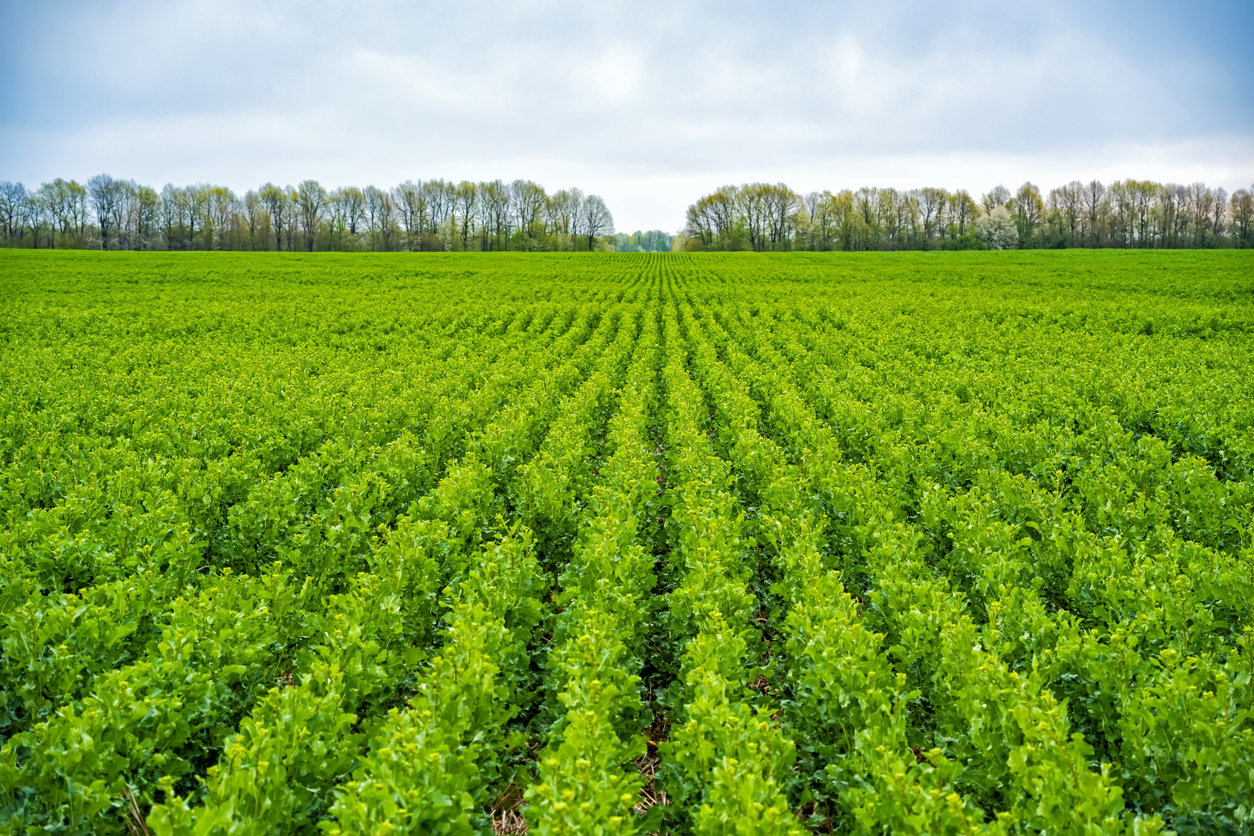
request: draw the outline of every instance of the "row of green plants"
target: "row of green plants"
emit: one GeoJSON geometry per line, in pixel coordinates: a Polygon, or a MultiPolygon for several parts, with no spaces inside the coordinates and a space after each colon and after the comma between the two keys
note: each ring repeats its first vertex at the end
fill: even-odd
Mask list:
{"type": "MultiPolygon", "coordinates": [[[[346,556],[372,533],[372,510],[401,508],[428,489],[441,469],[441,439],[464,432],[475,402],[465,395],[496,357],[489,351],[480,366],[467,364],[468,375],[448,380],[451,391],[432,385],[432,393],[446,405],[422,439],[393,426],[383,431],[399,434],[380,447],[357,434],[325,440],[315,451],[268,478],[258,476],[254,461],[245,471],[254,481],[225,514],[180,520],[181,509],[214,504],[202,499],[213,486],[189,479],[176,489],[202,501],[183,504],[166,496],[152,503],[150,511],[128,518],[117,499],[128,488],[126,468],[104,487],[97,482],[73,486],[71,496],[96,495],[53,506],[47,515],[29,512],[25,525],[9,530],[15,541],[44,551],[68,533],[64,515],[55,523],[47,519],[68,506],[92,500],[106,506],[97,514],[110,522],[73,532],[75,549],[61,549],[61,556],[82,573],[95,568],[78,592],[67,593],[48,582],[38,555],[23,554],[19,564],[27,573],[25,585],[11,587],[15,604],[5,613],[3,648],[10,734],[23,729],[83,694],[95,675],[140,657],[160,635],[170,599],[196,585],[206,570],[228,568],[256,575],[281,555],[294,572],[307,572],[300,550],[322,549],[328,534],[337,541],[333,554],[346,556]],[[102,552],[128,554],[130,561],[124,566],[92,564],[88,558],[102,552]]],[[[492,410],[506,396],[514,379],[505,375],[493,386],[480,385],[481,411],[492,410]]],[[[534,338],[516,355],[506,352],[500,370],[516,372],[515,361],[535,349],[534,338]]],[[[204,470],[241,476],[210,460],[204,470]]],[[[387,426],[372,409],[362,417],[387,426]]]]}
{"type": "MultiPolygon", "coordinates": [[[[504,524],[499,509],[517,477],[518,461],[531,457],[567,393],[578,385],[618,333],[617,317],[597,317],[602,327],[575,329],[565,351],[537,354],[521,373],[527,382],[485,427],[469,436],[466,454],[432,493],[423,498],[395,531],[406,541],[399,553],[406,561],[438,549],[440,571],[435,585],[407,590],[390,619],[364,611],[357,625],[317,643],[318,657],[299,669],[301,681],[292,688],[270,691],[226,742],[218,764],[210,769],[201,799],[175,798],[152,813],[158,833],[222,829],[269,833],[275,826],[303,828],[322,820],[333,788],[345,782],[356,764],[355,779],[369,786],[373,761],[363,749],[368,739],[374,752],[401,733],[415,706],[452,704],[454,711],[466,713],[464,730],[488,738],[481,742],[491,751],[493,740],[483,727],[499,730],[510,712],[504,698],[515,690],[507,676],[492,682],[492,668],[462,678],[478,664],[506,668],[506,656],[525,663],[526,630],[537,622],[527,602],[543,595],[547,584],[536,568],[530,532],[516,526],[495,536],[522,536],[517,546],[506,545],[475,561],[469,554],[504,524]],[[430,629],[434,613],[420,610],[438,589],[448,589],[448,629],[454,638],[431,663],[431,672],[414,683],[415,695],[405,697],[406,679],[414,675],[416,637],[397,629],[409,623],[418,631],[430,629]],[[356,729],[401,699],[408,699],[408,711],[387,714],[376,734],[356,729]],[[369,630],[389,630],[395,638],[386,645],[370,637],[369,630]],[[420,607],[412,621],[399,608],[420,607]],[[505,633],[490,619],[506,617],[505,633]],[[373,669],[357,660],[364,655],[373,669]]],[[[428,832],[427,817],[437,823],[449,814],[455,823],[471,811],[465,808],[429,812],[421,802],[397,811],[398,817],[416,832],[428,832]]],[[[348,800],[336,799],[353,832],[376,832],[377,815],[352,818],[354,786],[349,784],[348,800]]],[[[331,566],[352,566],[351,555],[319,550],[331,566]]],[[[459,752],[449,772],[473,771],[473,758],[459,752]]],[[[437,721],[438,731],[456,736],[459,725],[437,721]]],[[[374,583],[388,574],[370,570],[356,577],[374,583]]],[[[381,594],[372,590],[368,601],[380,601],[381,594]]],[[[438,792],[431,800],[438,809],[442,801],[438,792]]]]}
{"type": "MultiPolygon", "coordinates": [[[[1152,538],[1130,560],[1091,531],[1085,532],[1082,512],[1064,513],[1061,500],[1023,476],[995,469],[968,473],[968,478],[998,487],[997,502],[985,502],[978,517],[951,510],[980,508],[980,484],[948,497],[937,484],[920,501],[918,514],[931,539],[944,534],[932,547],[935,565],[960,583],[972,602],[985,611],[988,646],[995,647],[1018,671],[1039,673],[1058,696],[1067,698],[1089,741],[1122,741],[1122,746],[1105,746],[1102,756],[1118,764],[1134,807],[1168,814],[1177,827],[1240,827],[1240,798],[1248,792],[1239,765],[1248,746],[1250,701],[1242,686],[1248,651],[1248,545],[1245,559],[1167,534],[1167,540],[1152,538]],[[1170,682],[1173,697],[1183,698],[1192,680],[1201,699],[1185,698],[1181,709],[1194,723],[1177,716],[1175,729],[1160,719],[1172,715],[1154,691],[1170,682]],[[1116,600],[1122,607],[1085,606],[1078,589],[1116,600]],[[1048,593],[1061,582],[1071,591],[1060,607],[1048,593]],[[1226,764],[1219,772],[1204,765],[1226,764]],[[1068,605],[1085,618],[1068,613],[1068,605]]],[[[1146,513],[1142,497],[1119,497],[1137,519],[1146,513]]],[[[915,446],[910,467],[917,471],[928,453],[915,446]]],[[[1225,486],[1211,478],[1210,486],[1223,492],[1225,486]]]]}
{"type": "Polygon", "coordinates": [[[659,783],[671,797],[673,826],[697,833],[800,833],[800,825],[789,806],[785,788],[795,749],[766,711],[756,706],[748,687],[763,648],[753,620],[761,605],[752,589],[751,542],[745,529],[745,511],[730,488],[735,478],[730,462],[718,456],[711,441],[709,406],[689,372],[689,349],[673,306],[663,309],[665,360],[662,377],[666,398],[666,465],[673,499],[667,525],[677,584],[667,598],[667,631],[680,656],[678,676],[666,695],[674,713],[670,741],[662,747],[659,783]]]}
{"type": "MultiPolygon", "coordinates": [[[[542,602],[551,585],[552,567],[543,566],[541,553],[558,539],[546,523],[571,519],[581,497],[586,474],[577,473],[596,441],[597,417],[608,408],[616,379],[630,353],[640,314],[638,310],[626,314],[614,338],[582,384],[563,399],[543,442],[526,463],[516,468],[498,499],[516,508],[520,517],[510,535],[526,520],[547,533],[538,539],[525,527],[526,557],[510,562],[489,561],[467,567],[468,583],[449,586],[444,649],[427,668],[416,695],[402,708],[392,710],[370,741],[369,750],[336,797],[323,828],[330,833],[471,833],[483,826],[484,812],[501,782],[512,776],[505,753],[520,745],[520,732],[509,725],[530,702],[523,696],[535,690],[532,637],[546,612],[542,602]]],[[[537,412],[537,405],[529,402],[517,410],[519,417],[537,412]]],[[[500,463],[517,461],[517,456],[502,456],[500,463]]]]}
{"type": "MultiPolygon", "coordinates": [[[[384,617],[355,598],[344,598],[355,614],[346,626],[311,628],[309,620],[362,567],[379,527],[407,505],[418,505],[425,517],[453,529],[463,547],[478,540],[490,523],[492,471],[482,460],[510,472],[516,452],[533,443],[553,413],[550,395],[578,379],[616,331],[616,320],[594,309],[572,310],[554,324],[561,337],[540,353],[533,335],[515,357],[507,352],[495,375],[480,381],[474,397],[457,402],[470,407],[462,417],[450,402],[453,428],[471,418],[498,418],[469,437],[468,465],[452,469],[429,497],[429,462],[440,454],[432,439],[405,434],[377,451],[350,445],[320,451],[254,488],[249,499],[231,506],[229,549],[223,549],[215,568],[230,580],[234,562],[253,572],[283,572],[304,596],[300,607],[274,600],[278,611],[296,613],[296,629],[276,633],[271,624],[259,624],[250,638],[237,635],[222,645],[209,645],[180,619],[177,606],[140,662],[110,671],[107,683],[92,683],[92,697],[70,704],[4,745],[11,770],[6,784],[20,820],[58,822],[78,833],[123,825],[117,817],[98,817],[125,805],[128,794],[158,786],[167,793],[206,791],[179,781],[195,771],[190,754],[200,762],[223,747],[223,737],[266,684],[321,680],[329,670],[355,670],[349,689],[316,694],[315,704],[341,698],[354,707],[377,691],[394,690],[414,663],[413,638],[430,629],[436,588],[424,588],[402,571],[395,582],[407,591],[404,624],[380,653],[389,663],[369,669],[359,658],[361,645],[374,641],[369,630],[401,609],[393,602],[384,617]],[[94,739],[103,757],[82,761],[82,739],[94,739]],[[346,660],[319,668],[318,656],[337,649],[346,660]],[[120,722],[117,713],[151,720],[152,725],[120,722]],[[116,742],[99,732],[102,725],[121,735],[116,742]],[[185,710],[199,700],[205,717],[185,710]],[[215,683],[214,670],[225,666],[227,675],[215,683]],[[222,654],[245,653],[243,663],[222,654]],[[124,689],[123,695],[110,697],[112,687],[124,689]],[[190,668],[195,679],[181,682],[190,668]],[[504,416],[498,410],[513,399],[504,416]],[[248,656],[252,643],[262,647],[248,656]],[[153,773],[139,767],[151,762],[153,773]]],[[[208,612],[191,612],[214,623],[246,622],[242,611],[222,610],[213,589],[198,600],[208,612]]],[[[80,646],[59,656],[76,661],[93,648],[80,646]]],[[[231,587],[243,593],[254,584],[247,573],[231,587]]],[[[294,698],[270,694],[282,709],[294,698]]],[[[453,540],[449,533],[436,533],[436,540],[453,540]]],[[[263,702],[255,711],[279,710],[263,702]]],[[[368,604],[386,596],[374,590],[368,604]]]]}
{"type": "Polygon", "coordinates": [[[1254,552],[1252,314],[1233,254],[1153,258],[1021,255],[1016,263],[862,259],[856,270],[833,256],[652,258],[640,254],[605,260],[437,257],[428,263],[239,261],[265,279],[200,261],[14,260],[14,314],[0,325],[0,579],[0,831],[20,833],[491,833],[800,833],[1242,832],[1250,827],[1254,740],[1254,552]]]}
{"type": "MultiPolygon", "coordinates": [[[[913,820],[904,813],[918,811],[919,803],[901,808],[903,818],[898,827],[968,831],[974,824],[962,808],[974,803],[997,812],[997,827],[1110,831],[1117,823],[1111,815],[1120,808],[1118,792],[1102,786],[1101,776],[1088,776],[1086,762],[1067,746],[1066,724],[1048,698],[1029,682],[1015,694],[1018,678],[982,654],[978,640],[963,634],[962,602],[941,590],[930,592],[927,576],[911,578],[900,565],[874,575],[894,585],[884,597],[899,612],[888,613],[906,622],[885,624],[906,645],[888,653],[898,670],[933,669],[931,679],[907,677],[904,684],[916,688],[907,698],[929,697],[932,724],[945,719],[945,746],[918,754],[942,775],[940,781],[960,790],[965,800],[917,812],[913,820]],[[1006,766],[1017,760],[1024,766],[1018,773],[1006,766]],[[1041,727],[1051,721],[1061,727],[1047,731],[1041,727]],[[949,658],[964,651],[969,658],[949,658]],[[1087,805],[1072,805],[1074,800],[1085,800],[1087,805]]],[[[774,478],[781,452],[755,434],[757,403],[723,377],[724,391],[719,401],[728,405],[728,412],[719,425],[734,432],[729,441],[734,461],[759,462],[760,478],[774,478]]],[[[893,533],[891,518],[878,521],[886,530],[872,531],[862,556],[868,563],[883,550],[897,560],[905,550],[876,542],[893,533]]],[[[797,700],[798,713],[805,717],[806,702],[797,700]]],[[[717,381],[717,367],[709,360],[712,380],[717,381]]],[[[887,809],[896,809],[902,801],[894,799],[887,809]]],[[[874,507],[864,509],[875,519],[874,507]]]]}
{"type": "MultiPolygon", "coordinates": [[[[655,377],[659,354],[656,323],[645,321],[630,364],[620,383],[621,400],[609,423],[604,462],[576,517],[569,519],[567,530],[573,530],[573,556],[560,575],[552,642],[547,658],[542,713],[546,743],[537,755],[534,782],[525,790],[527,831],[542,834],[629,833],[638,829],[637,807],[644,778],[633,763],[647,753],[641,730],[647,724],[640,675],[646,659],[646,636],[654,612],[655,560],[651,546],[659,508],[658,467],[651,442],[649,421],[655,405],[655,377]]],[[[586,448],[567,460],[588,460],[586,448]]],[[[549,477],[549,492],[562,483],[549,477]]]]}

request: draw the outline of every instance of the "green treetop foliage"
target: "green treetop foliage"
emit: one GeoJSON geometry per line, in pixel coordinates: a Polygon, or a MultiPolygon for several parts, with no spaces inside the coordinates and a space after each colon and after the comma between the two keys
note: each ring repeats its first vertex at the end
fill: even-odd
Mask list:
{"type": "Polygon", "coordinates": [[[965,190],[871,188],[800,195],[782,183],[726,186],[700,198],[687,209],[685,226],[677,250],[825,251],[1044,248],[1254,248],[1254,187],[1232,194],[1197,183],[1188,186],[1131,180],[1119,181],[1108,187],[1095,179],[1087,184],[1074,181],[1045,193],[1029,181],[1014,192],[999,185],[977,201],[965,190]]]}
{"type": "Polygon", "coordinates": [[[654,231],[628,246],[615,234],[613,216],[603,199],[575,188],[551,194],[529,180],[484,182],[407,181],[393,188],[347,186],[329,190],[313,179],[293,187],[267,183],[240,196],[227,187],[203,184],[178,187],[168,184],[161,191],[102,173],[84,184],[58,179],[29,191],[22,183],[0,182],[0,247],[140,250],[359,251],[670,251],[670,236],[654,231]]]}

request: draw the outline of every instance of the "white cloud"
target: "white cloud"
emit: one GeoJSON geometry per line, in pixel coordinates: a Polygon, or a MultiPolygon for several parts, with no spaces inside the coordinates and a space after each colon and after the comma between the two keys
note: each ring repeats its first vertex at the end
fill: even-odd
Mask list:
{"type": "Polygon", "coordinates": [[[942,7],[913,1],[844,4],[580,3],[567,0],[451,5],[368,2],[357,4],[244,0],[168,4],[143,0],[11,11],[21,43],[0,68],[13,81],[0,108],[0,176],[37,182],[57,176],[86,177],[103,170],[151,183],[213,181],[243,189],[267,180],[390,185],[409,178],[531,178],[551,188],[575,185],[606,197],[621,228],[678,226],[687,202],[724,182],[786,181],[798,189],[938,185],[975,191],[1031,179],[1044,188],[1072,178],[1150,177],[1175,181],[1199,179],[1233,188],[1254,181],[1254,127],[1240,70],[1250,61],[1185,38],[1129,45],[1100,24],[1091,3],[1024,6],[963,0],[942,7]]]}

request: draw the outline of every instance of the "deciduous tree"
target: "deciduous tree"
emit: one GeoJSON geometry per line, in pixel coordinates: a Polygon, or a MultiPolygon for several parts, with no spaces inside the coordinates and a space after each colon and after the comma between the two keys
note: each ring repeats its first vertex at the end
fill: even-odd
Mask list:
{"type": "Polygon", "coordinates": [[[593,250],[597,239],[614,233],[614,227],[612,214],[602,198],[597,195],[589,195],[583,202],[581,209],[581,225],[589,251],[593,250]]]}
{"type": "Polygon", "coordinates": [[[288,229],[291,210],[291,205],[288,193],[283,189],[271,183],[267,183],[260,188],[258,194],[269,218],[272,231],[275,237],[275,245],[277,250],[283,249],[283,233],[288,229]]]}
{"type": "Polygon", "coordinates": [[[1017,225],[1009,210],[1003,205],[995,205],[992,211],[977,220],[977,232],[989,249],[996,250],[1014,249],[1019,245],[1019,238],[1017,225]]]}
{"type": "Polygon", "coordinates": [[[327,193],[324,187],[316,180],[305,180],[299,184],[296,191],[295,198],[305,236],[306,251],[313,252],[316,237],[327,202],[327,193]]]}

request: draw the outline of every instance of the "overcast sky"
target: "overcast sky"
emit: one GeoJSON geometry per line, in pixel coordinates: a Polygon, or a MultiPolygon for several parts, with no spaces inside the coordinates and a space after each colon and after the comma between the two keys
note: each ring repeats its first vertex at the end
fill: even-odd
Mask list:
{"type": "Polygon", "coordinates": [[[1056,0],[1026,4],[978,0],[846,2],[411,2],[275,2],[271,0],[34,2],[0,1],[0,177],[36,186],[57,176],[83,180],[101,171],[153,185],[213,182],[242,191],[266,181],[390,186],[407,179],[532,179],[551,190],[574,185],[606,198],[620,230],[681,227],[685,205],[722,184],[761,180],[787,183],[799,191],[877,186],[966,188],[977,196],[1000,182],[1013,189],[1027,179],[1046,189],[1071,179],[1132,177],[1248,188],[1254,180],[1254,1],[1056,0]]]}

